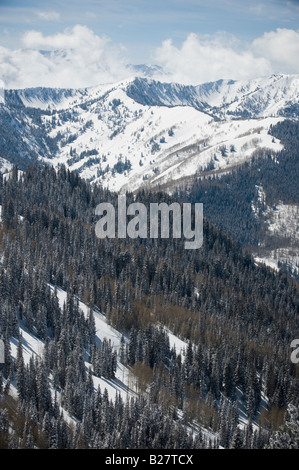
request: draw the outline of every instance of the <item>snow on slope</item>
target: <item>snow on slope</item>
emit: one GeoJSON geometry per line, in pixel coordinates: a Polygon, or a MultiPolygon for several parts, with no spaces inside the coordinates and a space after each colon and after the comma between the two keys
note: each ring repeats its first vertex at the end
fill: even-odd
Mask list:
{"type": "MultiPolygon", "coordinates": [[[[260,250],[262,254],[255,257],[256,261],[267,265],[276,271],[280,269],[279,265],[282,263],[287,266],[289,271],[298,277],[299,273],[299,254],[298,250],[299,246],[299,208],[298,204],[284,204],[281,202],[274,207],[263,206],[260,212],[265,220],[267,232],[275,243],[275,248],[268,248],[262,246],[260,250]]],[[[260,199],[263,201],[264,197],[262,188],[259,188],[260,199]]],[[[257,213],[259,208],[255,208],[257,213]]]]}
{"type": "Polygon", "coordinates": [[[255,149],[266,147],[272,151],[281,150],[279,141],[273,142],[267,132],[271,124],[275,124],[287,116],[298,115],[299,105],[299,75],[274,75],[247,81],[221,80],[196,86],[186,86],[175,83],[163,83],[143,78],[131,78],[120,82],[81,89],[61,89],[39,88],[19,90],[6,90],[7,106],[21,105],[26,116],[26,107],[40,108],[45,111],[40,115],[44,126],[37,134],[30,112],[25,120],[29,130],[22,138],[30,151],[38,152],[39,159],[55,166],[63,164],[91,182],[99,182],[113,190],[135,190],[144,185],[164,185],[206,171],[223,171],[250,158],[255,149]],[[45,135],[40,149],[36,140],[29,137],[45,135]],[[50,148],[47,136],[57,141],[58,151],[55,145],[50,148]]]}
{"type": "MultiPolygon", "coordinates": [[[[250,120],[218,122],[207,122],[207,126],[199,124],[197,126],[197,135],[201,137],[188,146],[179,148],[170,155],[166,152],[157,158],[157,162],[158,174],[149,177],[151,185],[163,184],[170,185],[174,182],[183,178],[209,171],[227,171],[236,165],[241,164],[250,159],[253,153],[258,149],[266,149],[273,152],[281,150],[282,146],[279,141],[272,142],[272,138],[268,133],[269,126],[277,122],[277,118],[266,118],[258,122],[250,120]]],[[[134,175],[130,180],[126,187],[138,187],[141,183],[139,175],[134,175]]]]}
{"type": "MultiPolygon", "coordinates": [[[[128,396],[134,396],[136,388],[136,379],[127,367],[121,364],[118,359],[115,378],[110,380],[100,377],[93,376],[95,390],[100,386],[102,393],[106,388],[110,399],[114,400],[118,393],[125,401],[128,396]]],[[[119,352],[121,343],[122,334],[108,324],[104,315],[95,309],[93,311],[96,330],[96,340],[99,347],[104,339],[110,340],[113,349],[119,352]]],[[[44,341],[36,337],[34,334],[30,333],[24,325],[20,323],[19,328],[22,345],[23,356],[25,364],[29,363],[31,357],[37,356],[42,357],[44,349],[44,341]]],[[[188,343],[181,340],[176,336],[167,330],[169,337],[171,349],[175,345],[176,352],[184,355],[188,343]]],[[[65,302],[66,302],[67,294],[63,289],[57,288],[57,298],[62,309],[65,302]]],[[[15,360],[17,356],[18,341],[15,338],[11,338],[11,355],[15,360]]],[[[87,318],[89,314],[89,308],[80,300],[79,307],[87,318]]],[[[11,393],[16,397],[16,387],[14,383],[11,384],[11,393]]],[[[89,368],[90,364],[86,362],[86,367],[89,368]]],[[[54,286],[51,286],[52,291],[54,292],[54,286]]],[[[125,342],[129,341],[124,337],[125,342]]]]}
{"type": "Polygon", "coordinates": [[[299,91],[299,79],[297,75],[273,75],[270,78],[266,77],[248,81],[249,82],[236,82],[235,87],[235,98],[232,94],[229,99],[225,95],[223,103],[230,103],[227,109],[227,112],[238,114],[242,114],[245,109],[256,117],[274,116],[278,115],[283,111],[285,107],[295,103],[298,104],[299,91]]]}
{"type": "Polygon", "coordinates": [[[14,95],[13,98],[23,104],[25,107],[36,108],[44,110],[54,110],[59,111],[69,109],[80,105],[83,103],[97,99],[116,88],[121,87],[126,87],[130,80],[123,80],[123,81],[111,84],[105,84],[97,86],[77,89],[49,88],[41,87],[12,90],[9,91],[14,95]]]}
{"type": "Polygon", "coordinates": [[[182,178],[210,168],[212,163],[214,169],[224,169],[242,162],[251,157],[252,152],[258,148],[266,147],[275,151],[282,149],[279,141],[272,142],[272,138],[267,134],[270,125],[284,118],[273,117],[256,119],[216,120],[208,114],[189,106],[151,106],[138,103],[126,95],[126,88],[129,82],[124,81],[112,88],[93,88],[89,90],[89,101],[84,105],[72,107],[72,118],[64,120],[61,113],[53,116],[43,116],[44,122],[50,129],[49,136],[54,138],[61,134],[65,137],[60,141],[60,148],[55,158],[43,158],[43,160],[55,166],[65,164],[72,170],[78,171],[82,177],[94,182],[98,181],[112,190],[135,190],[145,184],[157,185],[182,178]],[[227,147],[227,153],[223,155],[223,146],[227,147]]]}
{"type": "Polygon", "coordinates": [[[140,104],[150,106],[189,106],[219,117],[245,116],[254,118],[279,115],[286,107],[298,103],[299,76],[294,74],[273,74],[275,75],[248,80],[220,80],[193,86],[182,85],[178,83],[164,83],[149,78],[133,77],[114,83],[79,89],[32,88],[26,89],[12,90],[18,99],[24,106],[40,108],[62,110],[95,99],[104,94],[120,88],[124,90],[129,98],[140,104]]]}
{"type": "Polygon", "coordinates": [[[84,89],[73,90],[69,89],[62,89],[40,88],[30,88],[26,89],[16,90],[16,94],[19,101],[26,107],[38,108],[39,109],[48,110],[57,109],[55,110],[65,109],[75,105],[81,102],[87,94],[87,91],[84,89]]]}
{"type": "Polygon", "coordinates": [[[179,84],[169,83],[162,83],[152,80],[136,79],[128,87],[128,95],[143,104],[172,106],[175,105],[188,105],[222,118],[233,116],[246,117],[251,117],[255,118],[281,114],[285,107],[294,104],[298,104],[298,97],[299,79],[298,75],[289,75],[278,74],[268,77],[262,77],[250,80],[235,81],[233,80],[219,80],[215,82],[206,83],[196,86],[184,86],[179,84]]]}
{"type": "Polygon", "coordinates": [[[268,228],[269,232],[274,234],[279,233],[277,234],[285,233],[289,237],[294,238],[298,238],[299,230],[299,206],[294,204],[294,205],[280,203],[272,210],[270,215],[268,228]]]}
{"type": "Polygon", "coordinates": [[[12,170],[13,166],[12,164],[3,158],[0,158],[0,172],[3,174],[10,172],[12,170]]]}
{"type": "MultiPolygon", "coordinates": [[[[100,386],[102,393],[106,387],[110,399],[114,400],[118,393],[125,401],[129,394],[130,395],[134,394],[133,388],[135,382],[128,369],[117,360],[117,367],[115,375],[115,379],[108,380],[108,379],[93,376],[94,386],[96,390],[100,386]]],[[[98,345],[100,346],[105,338],[111,340],[111,344],[114,350],[119,351],[122,334],[107,324],[105,316],[97,311],[93,311],[96,330],[96,340],[98,345]]],[[[57,295],[61,309],[66,301],[67,293],[63,290],[59,288],[57,290],[57,295]]],[[[79,303],[79,307],[83,312],[86,317],[89,315],[89,309],[81,300],[79,303]]],[[[86,363],[86,365],[89,369],[90,364],[86,363]]],[[[54,290],[53,285],[52,288],[54,290]]]]}
{"type": "MultiPolygon", "coordinates": [[[[96,310],[93,311],[96,329],[96,336],[98,341],[99,347],[104,339],[111,340],[111,345],[118,351],[119,351],[121,340],[121,333],[120,333],[109,325],[108,325],[106,321],[106,317],[98,311],[96,310]]],[[[62,290],[61,288],[57,288],[57,294],[59,302],[60,307],[62,308],[67,299],[67,295],[66,291],[62,290]]],[[[87,318],[90,310],[83,302],[79,301],[79,307],[82,311],[87,318]]],[[[55,287],[51,286],[53,291],[55,287]]]]}
{"type": "MultiPolygon", "coordinates": [[[[127,368],[118,361],[115,379],[109,380],[93,376],[94,386],[96,390],[99,385],[102,392],[107,389],[110,399],[115,400],[116,394],[120,394],[125,401],[129,393],[129,395],[135,394],[131,387],[134,385],[134,381],[127,368]]],[[[28,364],[31,357],[36,355],[41,357],[43,355],[44,341],[38,338],[31,333],[22,325],[20,325],[19,329],[23,348],[23,356],[25,364],[28,364]]],[[[100,345],[104,338],[109,339],[116,350],[119,350],[121,334],[107,324],[104,315],[94,311],[94,315],[96,326],[96,339],[100,345]]],[[[61,289],[57,289],[57,295],[61,309],[62,308],[67,296],[66,292],[61,289]]],[[[17,349],[18,343],[16,339],[12,337],[11,342],[11,356],[15,359],[17,355],[17,349]]],[[[88,307],[80,301],[80,308],[87,316],[88,312],[88,307]]],[[[17,394],[15,387],[12,383],[12,390],[13,394],[17,394]]],[[[86,365],[89,369],[90,364],[86,363],[86,365]]]]}
{"type": "Polygon", "coordinates": [[[90,104],[87,110],[77,110],[78,116],[76,122],[66,122],[53,130],[50,135],[54,138],[59,131],[65,133],[66,137],[76,135],[76,139],[61,146],[59,154],[56,158],[45,160],[55,165],[67,162],[71,169],[79,171],[84,178],[95,181],[102,181],[105,186],[118,190],[130,179],[130,175],[139,174],[142,180],[147,166],[154,175],[155,163],[158,157],[164,157],[166,152],[178,145],[187,145],[193,139],[198,127],[202,123],[207,123],[210,118],[192,108],[182,107],[168,108],[143,106],[128,98],[124,91],[118,89],[111,92],[100,101],[90,104]],[[90,161],[95,158],[87,154],[92,148],[96,153],[97,164],[89,165],[90,161]],[[130,168],[124,167],[124,171],[118,170],[118,165],[125,164],[126,160],[130,162],[130,168]],[[83,152],[87,153],[86,157],[80,158],[83,152]],[[174,135],[170,137],[168,133],[172,130],[174,135]],[[85,129],[82,133],[82,124],[85,129]],[[112,171],[115,166],[117,171],[112,171]]]}

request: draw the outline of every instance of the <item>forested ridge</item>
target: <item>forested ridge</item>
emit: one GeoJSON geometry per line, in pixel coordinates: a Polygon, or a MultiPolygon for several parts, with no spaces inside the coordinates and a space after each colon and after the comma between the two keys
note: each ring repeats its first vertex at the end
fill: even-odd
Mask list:
{"type": "MultiPolygon", "coordinates": [[[[117,208],[117,194],[90,184],[64,168],[30,166],[19,178],[15,167],[9,179],[0,178],[2,221],[0,227],[1,264],[0,269],[0,332],[5,342],[5,363],[2,367],[0,445],[4,448],[196,448],[260,448],[273,445],[274,432],[284,423],[288,404],[298,408],[298,366],[290,361],[291,341],[298,336],[298,285],[284,275],[256,265],[250,255],[243,252],[240,245],[208,220],[204,220],[204,244],[199,250],[184,250],[184,239],[98,239],[95,234],[95,207],[101,202],[112,202],[117,208]],[[129,367],[139,380],[137,397],[112,401],[105,390],[93,390],[93,376],[113,378],[117,359],[129,367]],[[96,343],[93,316],[84,317],[77,303],[79,299],[91,308],[105,313],[108,322],[122,333],[125,340],[117,358],[108,340],[99,347],[96,343]],[[28,365],[24,364],[18,326],[20,322],[32,333],[45,341],[43,355],[32,359],[28,365]],[[170,344],[164,326],[188,343],[185,359],[170,344]],[[67,300],[62,310],[51,285],[67,291],[67,300]],[[12,338],[19,343],[17,358],[12,360],[8,343],[12,338]],[[241,427],[239,406],[244,407],[248,426],[241,427]],[[9,396],[10,383],[17,383],[18,399],[9,396]],[[63,417],[60,406],[67,411],[76,424],[71,424],[63,417]],[[200,427],[211,432],[210,437],[200,427]]],[[[142,190],[135,197],[146,205],[152,202],[173,202],[169,195],[142,190]]],[[[127,204],[134,200],[132,193],[127,195],[127,204]]],[[[181,202],[187,197],[181,192],[181,202]]]]}
{"type": "MultiPolygon", "coordinates": [[[[298,183],[299,179],[299,160],[298,156],[299,148],[298,138],[299,134],[299,122],[295,120],[284,120],[271,127],[268,132],[274,139],[279,139],[283,146],[281,152],[274,152],[266,148],[257,149],[254,153],[252,159],[224,174],[215,174],[211,176],[201,177],[196,174],[188,190],[188,201],[193,202],[199,201],[203,203],[206,216],[213,222],[224,230],[229,232],[233,238],[237,240],[251,252],[263,252],[263,247],[269,250],[278,246],[293,246],[293,252],[298,252],[298,241],[287,240],[284,230],[274,236],[267,233],[267,220],[264,215],[268,208],[273,208],[280,204],[299,205],[298,183]],[[264,198],[260,201],[259,188],[263,191],[264,198]],[[253,210],[253,206],[258,207],[259,215],[253,210]]],[[[287,263],[282,263],[281,270],[298,281],[298,273],[292,272],[287,263]]],[[[178,189],[177,194],[182,193],[182,197],[186,197],[186,188],[183,186],[182,190],[178,189]]]]}

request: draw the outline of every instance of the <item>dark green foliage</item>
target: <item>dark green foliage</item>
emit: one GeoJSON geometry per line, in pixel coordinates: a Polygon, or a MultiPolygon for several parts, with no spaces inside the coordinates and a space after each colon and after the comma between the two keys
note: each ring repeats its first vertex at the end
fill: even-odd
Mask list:
{"type": "MultiPolygon", "coordinates": [[[[270,127],[269,133],[275,138],[280,139],[285,148],[281,151],[276,153],[263,149],[256,151],[252,160],[240,166],[226,175],[201,178],[195,177],[187,196],[187,201],[203,203],[205,216],[218,226],[229,233],[244,246],[255,252],[259,251],[259,246],[265,244],[268,249],[275,248],[277,243],[282,243],[286,234],[282,233],[280,239],[267,236],[267,226],[262,215],[257,217],[252,208],[253,204],[262,212],[266,206],[273,207],[280,203],[287,204],[299,204],[299,193],[298,189],[299,175],[299,122],[286,120],[270,127]],[[262,188],[265,198],[264,202],[259,200],[258,188],[262,188]]],[[[181,193],[182,198],[186,198],[186,192],[184,188],[181,193]]],[[[282,270],[288,272],[287,266],[281,265],[282,270]]],[[[294,250],[298,249],[294,245],[294,250]]]]}
{"type": "MultiPolygon", "coordinates": [[[[290,343],[298,331],[298,290],[296,284],[284,276],[256,266],[250,256],[242,252],[240,246],[209,221],[204,220],[204,244],[200,250],[184,250],[184,239],[150,239],[98,240],[95,235],[95,208],[99,202],[111,202],[117,207],[117,196],[99,186],[92,186],[75,174],[62,167],[57,172],[51,167],[28,167],[20,180],[16,174],[0,186],[4,211],[0,231],[1,258],[0,275],[0,334],[8,345],[9,338],[20,342],[18,324],[22,323],[29,331],[45,341],[44,356],[24,366],[20,352],[16,362],[9,361],[10,351],[5,352],[8,360],[2,373],[7,383],[17,377],[20,408],[25,418],[24,428],[30,438],[25,444],[38,443],[32,419],[51,448],[91,447],[108,448],[128,447],[165,448],[214,447],[203,437],[193,438],[185,425],[198,422],[215,432],[227,447],[253,446],[262,447],[267,441],[270,428],[264,427],[255,439],[237,428],[236,405],[240,399],[250,419],[258,419],[263,391],[268,395],[270,408],[284,409],[292,396],[293,404],[298,405],[298,379],[296,369],[290,360],[290,343]],[[79,299],[106,314],[107,321],[122,332],[128,343],[122,346],[121,361],[130,367],[141,366],[151,381],[143,377],[146,391],[130,402],[124,403],[119,396],[113,404],[105,393],[93,391],[92,376],[114,380],[116,368],[116,355],[108,340],[97,344],[92,314],[85,318],[79,307],[79,299]],[[50,382],[59,397],[60,403],[79,422],[76,429],[68,430],[57,408],[57,403],[50,393],[50,382]],[[185,360],[170,346],[165,326],[187,341],[185,360]],[[49,284],[68,292],[63,310],[59,307],[55,291],[49,284]]],[[[152,202],[172,202],[173,198],[163,193],[141,192],[135,198],[146,205],[152,202]]],[[[14,446],[25,446],[17,429],[12,440],[14,446]]],[[[133,195],[127,194],[127,203],[133,202],[133,195]]]]}

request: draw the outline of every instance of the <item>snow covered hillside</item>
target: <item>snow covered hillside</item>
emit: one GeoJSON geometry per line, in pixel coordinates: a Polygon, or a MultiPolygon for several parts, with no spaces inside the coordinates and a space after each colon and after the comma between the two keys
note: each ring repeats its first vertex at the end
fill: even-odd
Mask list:
{"type": "MultiPolygon", "coordinates": [[[[168,185],[187,177],[209,171],[226,171],[251,158],[255,150],[265,148],[273,152],[282,149],[279,140],[273,141],[267,133],[270,125],[286,118],[298,116],[298,99],[299,77],[295,75],[275,75],[245,82],[223,80],[194,87],[171,83],[161,83],[147,78],[132,78],[118,83],[76,90],[40,88],[20,90],[5,90],[5,104],[0,109],[2,121],[6,123],[10,115],[10,130],[5,126],[7,132],[20,132],[20,141],[13,146],[25,165],[28,157],[57,166],[63,164],[90,181],[99,182],[113,190],[129,189],[134,191],[144,185],[168,185]]],[[[7,138],[0,146],[0,157],[8,159],[7,138]]]]}
{"type": "Polygon", "coordinates": [[[128,95],[140,103],[157,106],[162,105],[170,106],[179,105],[188,105],[200,110],[210,113],[214,117],[223,118],[231,116],[238,117],[248,117],[255,118],[279,115],[290,115],[298,113],[298,86],[299,80],[297,75],[289,75],[277,74],[269,77],[263,77],[246,81],[220,80],[195,86],[186,86],[170,83],[170,84],[137,78],[128,86],[128,95]]]}
{"type": "MultiPolygon", "coordinates": [[[[96,339],[99,349],[105,339],[110,342],[113,350],[117,352],[117,362],[115,374],[115,378],[108,379],[93,375],[93,384],[96,391],[99,386],[102,392],[106,389],[111,400],[115,400],[116,396],[120,395],[124,401],[128,398],[136,395],[138,384],[136,376],[124,365],[120,361],[120,356],[122,341],[122,334],[107,323],[106,316],[95,308],[92,313],[94,318],[96,331],[96,339]]],[[[19,323],[19,329],[22,347],[24,363],[28,364],[31,358],[39,357],[43,357],[44,353],[45,342],[30,332],[22,322],[19,323]]],[[[170,348],[174,348],[178,354],[181,353],[183,359],[187,348],[187,343],[182,340],[165,328],[169,337],[170,348]]],[[[62,288],[57,288],[56,293],[61,310],[67,302],[67,294],[62,288]]],[[[18,341],[12,336],[10,345],[12,358],[15,360],[17,357],[18,341]]],[[[83,302],[79,301],[79,308],[87,319],[90,310],[83,302]]],[[[11,385],[11,393],[17,397],[16,386],[13,382],[11,385]]],[[[91,367],[90,362],[84,362],[87,369],[91,367]]],[[[128,338],[124,337],[124,345],[128,344],[128,338]]],[[[54,293],[54,286],[50,286],[53,293],[54,293]]]]}
{"type": "MultiPolygon", "coordinates": [[[[255,208],[257,212],[257,216],[261,216],[264,218],[268,237],[275,241],[275,248],[269,249],[265,249],[263,242],[259,248],[259,256],[256,256],[256,261],[263,263],[278,271],[283,263],[288,266],[288,271],[295,276],[299,276],[299,254],[298,256],[299,241],[298,237],[299,231],[299,208],[298,204],[284,204],[281,202],[274,207],[265,206],[261,209],[255,208]]],[[[261,200],[265,197],[261,188],[259,188],[261,200]]]]}

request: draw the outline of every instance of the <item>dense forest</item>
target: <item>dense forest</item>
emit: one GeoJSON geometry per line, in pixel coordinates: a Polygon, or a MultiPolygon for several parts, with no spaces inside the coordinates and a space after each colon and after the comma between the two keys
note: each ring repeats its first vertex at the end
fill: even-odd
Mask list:
{"type": "MultiPolygon", "coordinates": [[[[287,448],[293,440],[293,431],[287,431],[299,407],[298,366],[291,361],[291,341],[299,335],[298,312],[298,285],[284,275],[256,265],[250,255],[245,253],[239,243],[208,220],[204,220],[204,244],[199,250],[185,250],[182,239],[97,239],[95,232],[95,207],[101,202],[112,202],[117,208],[117,195],[97,185],[92,185],[64,168],[29,166],[21,175],[15,167],[10,177],[0,179],[2,218],[0,226],[1,263],[0,268],[0,332],[5,344],[5,363],[1,365],[0,447],[5,448],[144,448],[148,449],[193,448],[258,448],[283,446],[285,435],[289,436],[287,448]],[[125,401],[119,396],[111,401],[106,390],[94,389],[93,377],[113,378],[117,360],[128,367],[138,380],[138,393],[125,401]],[[99,346],[95,340],[94,310],[104,312],[107,322],[123,334],[123,346],[117,355],[107,339],[99,346]],[[32,357],[28,365],[24,362],[19,324],[44,342],[43,355],[32,357]],[[165,328],[186,341],[188,346],[184,357],[169,344],[169,338],[165,328]],[[67,299],[62,309],[57,302],[57,287],[67,292],[67,299]],[[79,298],[91,309],[86,318],[79,307],[79,298]],[[17,357],[13,359],[10,349],[11,340],[18,343],[17,357]],[[9,395],[12,382],[17,386],[17,398],[9,395]],[[244,427],[240,420],[240,406],[244,411],[247,423],[244,427]],[[286,428],[283,439],[279,426],[286,428]],[[68,421],[62,411],[68,412],[68,421]]],[[[142,190],[134,198],[146,205],[152,202],[172,202],[173,198],[163,193],[153,193],[142,190]]],[[[133,194],[127,194],[127,204],[134,200],[133,194]]],[[[180,192],[181,203],[189,196],[180,192]]]]}
{"type": "MultiPolygon", "coordinates": [[[[274,126],[270,126],[269,133],[275,139],[279,139],[283,145],[283,150],[275,153],[266,148],[256,150],[251,161],[238,166],[230,172],[223,175],[215,173],[211,176],[201,177],[195,175],[191,186],[188,190],[188,201],[192,202],[201,201],[204,205],[205,213],[209,219],[224,230],[229,232],[233,237],[252,252],[260,251],[263,244],[267,249],[286,244],[284,232],[275,237],[267,235],[267,226],[263,212],[268,207],[275,207],[278,203],[299,205],[298,183],[299,179],[299,161],[298,157],[299,145],[299,121],[284,120],[274,126]],[[258,188],[262,188],[265,198],[261,201],[259,197],[258,188]],[[258,218],[252,207],[253,203],[259,209],[260,213],[258,218]]],[[[282,265],[281,269],[287,274],[298,280],[298,276],[291,272],[288,267],[282,265]]],[[[186,196],[186,187],[177,190],[176,195],[186,196]]],[[[294,251],[298,251],[298,241],[294,246],[294,251]]]]}

